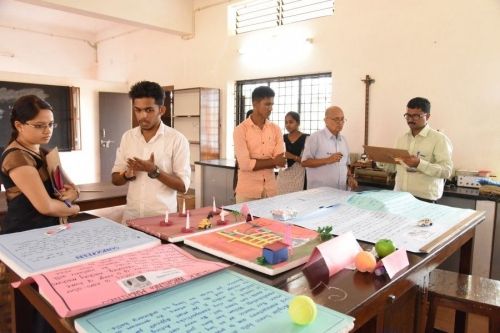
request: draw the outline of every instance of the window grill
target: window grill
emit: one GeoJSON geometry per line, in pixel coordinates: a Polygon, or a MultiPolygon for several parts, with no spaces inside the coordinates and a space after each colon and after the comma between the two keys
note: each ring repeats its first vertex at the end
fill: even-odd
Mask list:
{"type": "Polygon", "coordinates": [[[262,85],[271,87],[275,91],[274,105],[269,120],[277,124],[281,129],[283,133],[286,133],[284,122],[285,115],[290,111],[294,111],[299,113],[301,117],[301,131],[309,134],[324,128],[324,113],[327,107],[331,105],[332,85],[331,73],[321,73],[308,75],[284,77],[239,81],[236,82],[236,112],[235,117],[237,125],[245,119],[246,112],[253,108],[251,99],[252,91],[257,87],[262,85]]]}
{"type": "Polygon", "coordinates": [[[235,30],[236,34],[280,26],[282,25],[315,18],[332,15],[334,10],[334,0],[255,0],[236,7],[235,8],[235,30]]]}

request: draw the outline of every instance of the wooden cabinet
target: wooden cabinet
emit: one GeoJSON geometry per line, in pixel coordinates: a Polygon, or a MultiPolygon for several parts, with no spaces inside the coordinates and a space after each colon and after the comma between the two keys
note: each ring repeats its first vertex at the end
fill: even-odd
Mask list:
{"type": "Polygon", "coordinates": [[[171,115],[171,121],[172,127],[184,134],[189,141],[190,145],[191,165],[194,170],[194,162],[204,160],[218,159],[220,155],[220,93],[219,89],[211,88],[191,88],[187,89],[173,90],[173,111],[171,115]]]}
{"type": "MultiPolygon", "coordinates": [[[[470,198],[464,198],[448,196],[443,197],[437,202],[440,204],[458,208],[471,209],[485,212],[485,220],[476,227],[473,249],[474,257],[473,255],[472,274],[476,276],[489,277],[498,279],[498,276],[494,276],[495,269],[499,271],[500,265],[497,265],[495,259],[495,243],[494,239],[495,223],[495,216],[499,215],[495,211],[496,202],[487,200],[481,200],[476,193],[476,197],[470,198]]],[[[456,252],[438,267],[450,271],[459,272],[459,263],[460,253],[456,252]]]]}
{"type": "MultiPolygon", "coordinates": [[[[436,202],[439,204],[444,205],[452,207],[467,209],[475,209],[475,200],[463,198],[455,197],[450,197],[444,196],[436,202]]],[[[460,255],[460,251],[457,251],[450,256],[442,263],[437,268],[454,272],[459,272],[460,255]]]]}

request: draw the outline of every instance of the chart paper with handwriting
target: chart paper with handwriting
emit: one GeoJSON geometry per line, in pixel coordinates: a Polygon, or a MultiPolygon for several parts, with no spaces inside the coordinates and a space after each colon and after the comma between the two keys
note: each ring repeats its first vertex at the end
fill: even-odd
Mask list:
{"type": "Polygon", "coordinates": [[[94,260],[100,258],[107,257],[126,252],[155,246],[161,243],[159,239],[132,229],[113,221],[103,218],[98,218],[80,222],[72,223],[70,228],[48,236],[47,231],[52,230],[58,226],[35,229],[12,234],[0,235],[0,259],[23,279],[31,275],[94,260]]]}
{"type": "Polygon", "coordinates": [[[193,280],[199,277],[227,267],[226,264],[204,260],[196,258],[173,244],[168,244],[129,253],[41,274],[33,277],[37,284],[40,292],[55,309],[59,316],[64,317],[74,316],[87,311],[151,293],[193,280]]]}
{"type": "MultiPolygon", "coordinates": [[[[346,202],[354,193],[329,187],[320,187],[303,191],[295,192],[263,199],[251,201],[246,203],[249,207],[250,211],[253,216],[273,219],[271,211],[278,209],[287,209],[297,211],[297,216],[300,217],[314,212],[320,209],[346,202]]],[[[228,206],[224,206],[224,209],[240,212],[243,203],[228,206]]]]}
{"type": "Polygon", "coordinates": [[[294,224],[314,230],[319,227],[332,226],[334,234],[339,235],[351,231],[358,240],[374,243],[381,239],[390,239],[399,247],[403,247],[412,252],[429,252],[432,248],[428,244],[437,244],[436,240],[442,240],[466,224],[469,219],[478,217],[481,213],[468,209],[464,209],[423,202],[415,198],[410,194],[405,192],[385,191],[366,191],[351,196],[347,203],[320,210],[305,216],[293,220],[294,224]],[[432,219],[432,226],[422,227],[417,224],[420,219],[432,219]]]}
{"type": "Polygon", "coordinates": [[[164,333],[183,332],[199,333],[214,332],[288,333],[295,332],[305,333],[348,332],[353,326],[354,318],[319,305],[317,319],[312,323],[303,327],[293,324],[288,314],[288,303],[293,296],[283,291],[228,270],[223,270],[182,285],[99,310],[75,320],[75,326],[78,332],[94,333],[109,332],[160,332],[164,333]]]}

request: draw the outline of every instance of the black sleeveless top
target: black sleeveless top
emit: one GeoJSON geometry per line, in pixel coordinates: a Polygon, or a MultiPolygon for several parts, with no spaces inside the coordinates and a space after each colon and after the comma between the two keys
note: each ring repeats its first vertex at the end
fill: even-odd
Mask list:
{"type": "Polygon", "coordinates": [[[50,216],[43,215],[37,211],[28,199],[17,187],[8,174],[4,172],[7,166],[3,164],[9,154],[18,154],[15,158],[17,161],[16,165],[32,165],[29,160],[33,160],[46,190],[50,197],[55,198],[53,191],[51,182],[44,159],[46,153],[41,150],[41,157],[35,154],[18,148],[11,148],[5,150],[2,155],[0,161],[1,170],[0,177],[6,189],[7,204],[8,210],[3,220],[0,224],[0,234],[4,234],[51,226],[59,224],[59,218],[50,216]],[[22,162],[26,159],[26,163],[22,162]]]}
{"type": "MultiPolygon", "coordinates": [[[[301,156],[303,150],[305,146],[306,137],[310,135],[302,133],[300,137],[294,142],[293,143],[289,140],[288,135],[288,134],[283,135],[283,138],[285,143],[286,151],[287,151],[297,156],[301,156]]],[[[291,159],[287,159],[287,166],[290,167],[295,163],[295,161],[291,159]]]]}

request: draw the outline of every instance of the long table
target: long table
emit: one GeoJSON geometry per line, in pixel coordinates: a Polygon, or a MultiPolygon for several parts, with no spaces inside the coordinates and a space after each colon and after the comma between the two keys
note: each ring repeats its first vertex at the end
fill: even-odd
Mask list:
{"type": "MultiPolygon", "coordinates": [[[[355,271],[343,270],[330,278],[320,265],[306,269],[300,267],[272,278],[233,264],[230,269],[294,294],[305,294],[311,296],[315,302],[355,317],[355,331],[360,332],[382,332],[386,331],[403,332],[422,332],[424,326],[422,322],[426,307],[426,289],[429,273],[456,251],[460,251],[460,273],[470,274],[472,266],[472,252],[476,226],[484,220],[484,214],[477,212],[469,222],[428,254],[409,254],[410,266],[391,280],[387,277],[380,277],[355,271]]],[[[58,332],[75,332],[72,320],[58,317],[54,310],[41,296],[33,285],[28,285],[12,290],[15,309],[22,311],[22,315],[13,314],[13,332],[20,331],[26,327],[27,322],[24,311],[20,309],[30,303],[43,315],[58,332]]],[[[194,249],[182,246],[189,252],[198,257],[218,261],[225,261],[194,249]]],[[[456,317],[456,327],[465,327],[465,315],[459,312],[456,317]]],[[[17,278],[14,273],[10,272],[11,279],[17,278]]],[[[366,248],[372,245],[361,243],[366,248]]]]}
{"type": "MultiPolygon", "coordinates": [[[[121,186],[116,186],[108,182],[104,183],[94,183],[77,185],[81,192],[79,198],[75,201],[80,207],[81,211],[91,210],[96,209],[116,206],[125,204],[128,187],[127,185],[121,186]]],[[[0,192],[0,216],[5,215],[7,209],[6,196],[5,192],[0,192]]]]}
{"type": "MultiPolygon", "coordinates": [[[[321,304],[341,312],[350,314],[356,318],[355,329],[359,329],[364,325],[369,327],[368,331],[383,332],[420,332],[424,327],[421,314],[425,312],[427,300],[426,293],[429,273],[456,251],[460,251],[460,273],[471,274],[473,243],[476,226],[484,220],[484,214],[478,214],[465,227],[428,254],[416,254],[408,253],[410,265],[406,270],[392,280],[387,277],[379,277],[369,274],[344,270],[328,279],[326,272],[314,267],[309,270],[305,270],[291,277],[286,290],[294,294],[311,287],[316,288],[311,295],[316,303],[321,304]],[[347,293],[347,298],[341,302],[331,298],[331,291],[330,287],[339,288],[347,293]]],[[[456,327],[465,327],[465,316],[462,312],[456,316],[456,327]]]]}
{"type": "Polygon", "coordinates": [[[89,184],[84,184],[78,185],[81,192],[79,197],[76,203],[80,205],[81,211],[83,211],[111,207],[126,204],[126,197],[128,189],[128,185],[116,186],[110,183],[93,183],[89,184]]]}

